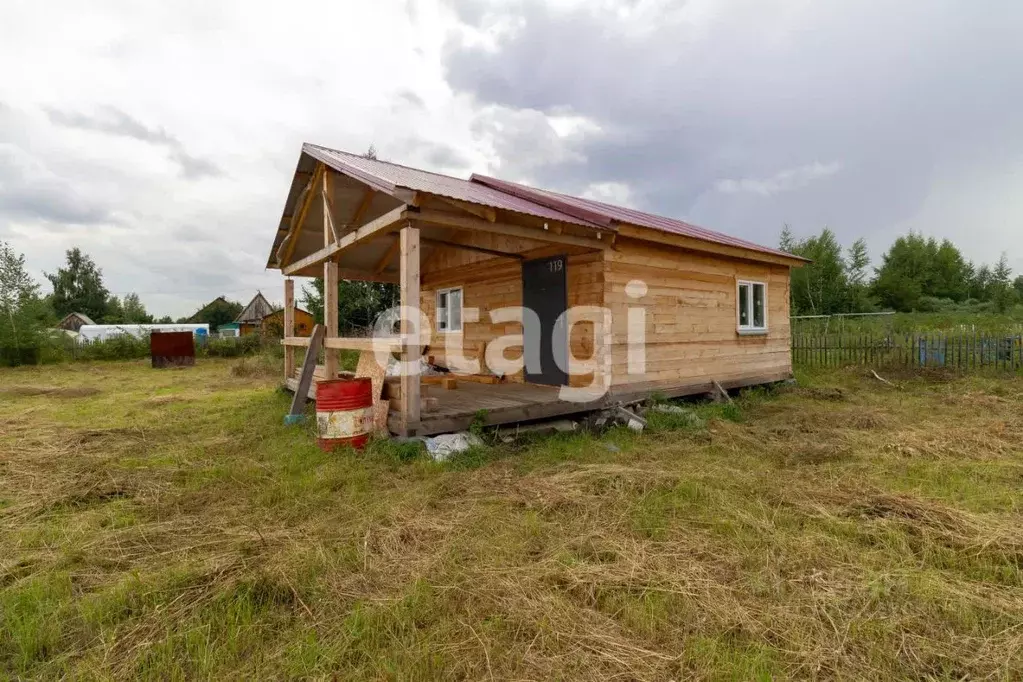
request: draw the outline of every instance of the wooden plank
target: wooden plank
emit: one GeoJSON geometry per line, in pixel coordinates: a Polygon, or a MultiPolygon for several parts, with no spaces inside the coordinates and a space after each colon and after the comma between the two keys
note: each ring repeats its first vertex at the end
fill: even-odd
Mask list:
{"type": "MultiPolygon", "coordinates": [[[[336,337],[334,338],[325,338],[323,347],[330,349],[344,349],[362,351],[376,351],[380,350],[394,352],[399,352],[402,348],[402,340],[397,337],[336,337]]],[[[304,347],[309,346],[309,337],[285,337],[281,342],[283,346],[304,347]]],[[[429,344],[429,338],[423,337],[417,342],[413,339],[411,345],[413,350],[429,344]]]]}
{"type": "Polygon", "coordinates": [[[798,267],[805,265],[806,261],[794,256],[788,257],[745,248],[720,244],[700,239],[639,226],[627,225],[620,225],[618,229],[618,236],[669,245],[691,250],[728,256],[734,258],[798,267]]]}
{"type": "Polygon", "coordinates": [[[305,220],[306,215],[310,206],[318,184],[319,176],[325,172],[325,167],[323,163],[318,163],[312,178],[306,188],[306,193],[301,207],[290,227],[285,239],[288,240],[287,246],[284,254],[280,260],[281,265],[285,266],[289,263],[294,251],[305,220]]]}
{"type": "Polygon", "coordinates": [[[496,210],[492,207],[488,206],[435,195],[440,200],[450,205],[465,211],[489,222],[496,222],[496,210]]]}
{"type": "Polygon", "coordinates": [[[453,390],[457,388],[457,379],[452,376],[421,376],[420,381],[421,385],[437,385],[441,386],[446,390],[453,390]]]}
{"type": "MultiPolygon", "coordinates": [[[[418,308],[420,300],[420,238],[419,229],[409,222],[400,231],[400,302],[404,311],[418,308]]],[[[411,362],[419,360],[419,353],[410,352],[409,346],[404,345],[401,356],[404,366],[401,377],[401,407],[402,435],[418,435],[411,432],[417,429],[421,414],[419,374],[410,373],[408,369],[411,362]]],[[[418,321],[409,320],[407,314],[402,314],[401,331],[404,343],[408,344],[408,336],[414,331],[413,324],[417,325],[418,321]]]]}
{"type": "Polygon", "coordinates": [[[283,269],[285,275],[290,275],[324,262],[336,255],[357,245],[392,231],[401,220],[406,217],[407,207],[401,206],[369,222],[346,235],[338,242],[333,243],[318,251],[289,265],[283,269]]]}
{"type": "Polygon", "coordinates": [[[339,279],[357,281],[366,281],[396,284],[400,282],[397,274],[377,273],[366,270],[362,270],[347,268],[339,268],[339,279]]]}
{"type": "Polygon", "coordinates": [[[501,251],[493,249],[439,239],[429,238],[420,239],[423,243],[442,246],[485,254],[497,257],[508,258],[518,260],[525,260],[526,257],[521,254],[501,251]]]}
{"type": "MultiPolygon", "coordinates": [[[[286,278],[284,285],[284,324],[283,337],[294,337],[295,333],[295,312],[294,289],[294,280],[290,278],[286,278]]],[[[285,345],[285,358],[284,362],[285,378],[291,378],[295,371],[295,347],[285,345]]]]}
{"type": "MultiPolygon", "coordinates": [[[[338,293],[338,264],[333,261],[327,261],[324,265],[324,316],[325,338],[329,340],[338,338],[338,317],[339,313],[337,297],[338,293]]],[[[338,369],[338,358],[336,350],[328,346],[324,354],[326,375],[330,379],[336,378],[338,369]]]]}
{"type": "Polygon", "coordinates": [[[392,242],[384,254],[375,266],[373,272],[378,275],[384,271],[397,254],[400,247],[400,239],[398,235],[394,235],[392,238],[392,242]]]}
{"type": "Polygon", "coordinates": [[[360,203],[357,207],[353,215],[349,225],[356,226],[361,224],[366,212],[369,208],[375,195],[375,190],[368,186],[360,203]]]}
{"type": "Polygon", "coordinates": [[[551,231],[483,220],[435,210],[421,209],[415,216],[419,221],[479,231],[489,232],[554,243],[578,246],[594,249],[605,249],[610,248],[609,242],[597,239],[564,234],[556,234],[551,231]]]}
{"type": "Polygon", "coordinates": [[[295,418],[303,414],[306,402],[311,386],[316,364],[316,359],[324,337],[324,329],[322,325],[315,325],[310,340],[310,345],[304,361],[288,417],[295,418]]]}

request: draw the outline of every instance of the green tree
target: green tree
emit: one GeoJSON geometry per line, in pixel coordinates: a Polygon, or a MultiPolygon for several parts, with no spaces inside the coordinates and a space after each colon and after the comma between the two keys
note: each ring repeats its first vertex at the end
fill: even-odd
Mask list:
{"type": "Polygon", "coordinates": [[[1019,275],[1021,276],[1017,276],[1013,282],[1013,287],[1017,294],[1017,299],[1023,299],[1023,275],[1019,275]]]}
{"type": "Polygon", "coordinates": [[[976,300],[983,301],[990,300],[990,288],[993,276],[991,268],[987,265],[983,265],[976,269],[968,284],[969,297],[976,300]]]}
{"type": "Polygon", "coordinates": [[[782,242],[791,253],[810,259],[810,264],[792,270],[791,280],[792,314],[807,314],[816,315],[846,312],[849,307],[849,282],[847,274],[847,265],[842,255],[842,250],[834,233],[828,228],[823,229],[820,235],[797,241],[786,229],[782,234],[782,242]]]}
{"type": "Polygon", "coordinates": [[[932,239],[927,243],[928,255],[931,259],[930,273],[925,284],[925,295],[952,300],[958,302],[964,301],[969,296],[969,278],[972,271],[958,249],[947,239],[942,241],[940,245],[936,245],[932,239]]]}
{"type": "Polygon", "coordinates": [[[0,240],[0,364],[18,364],[37,361],[37,350],[47,329],[54,321],[52,312],[40,295],[39,286],[26,272],[24,255],[16,253],[8,243],[0,240]]]}
{"type": "Polygon", "coordinates": [[[149,314],[136,293],[133,292],[125,295],[122,303],[124,319],[125,323],[136,324],[149,324],[153,322],[153,316],[149,314]]]}
{"type": "Polygon", "coordinates": [[[166,315],[154,321],[157,324],[173,324],[174,320],[170,315],[166,315]]]}
{"type": "Polygon", "coordinates": [[[96,320],[102,324],[124,324],[126,321],[123,306],[119,297],[115,296],[110,296],[106,302],[106,309],[102,319],[96,320]]]}
{"type": "Polygon", "coordinates": [[[58,269],[56,273],[45,275],[53,287],[53,293],[50,298],[52,306],[58,317],[62,317],[72,312],[84,313],[95,320],[101,320],[105,318],[109,293],[103,283],[101,271],[90,257],[77,247],[66,251],[66,266],[58,269]]]}
{"type": "Polygon", "coordinates": [[[847,250],[846,264],[847,270],[849,312],[866,312],[872,309],[869,293],[868,270],[870,259],[865,239],[859,237],[847,250]]]}
{"type": "Polygon", "coordinates": [[[785,224],[782,230],[779,241],[781,249],[792,254],[798,246],[798,242],[793,233],[789,225],[785,224]]]}
{"type": "MultiPolygon", "coordinates": [[[[365,329],[373,326],[378,315],[385,310],[398,304],[399,300],[398,286],[392,284],[358,281],[340,280],[338,286],[338,309],[339,329],[343,332],[365,329]]],[[[303,304],[319,323],[323,323],[323,278],[315,278],[310,287],[302,287],[303,304]]]]}
{"type": "Polygon", "coordinates": [[[189,318],[183,318],[178,322],[197,324],[210,324],[211,331],[217,329],[220,325],[229,323],[234,321],[242,311],[244,307],[241,303],[227,300],[223,295],[216,299],[202,308],[189,318]]]}
{"type": "Polygon", "coordinates": [[[897,238],[881,259],[881,267],[877,269],[878,276],[874,280],[874,293],[882,306],[899,311],[908,312],[919,307],[921,298],[929,294],[929,286],[933,268],[933,257],[938,245],[933,239],[929,242],[921,235],[914,232],[908,234],[897,238]]]}
{"type": "Polygon", "coordinates": [[[1016,303],[1015,291],[1010,278],[1012,273],[1008,260],[1007,254],[1003,252],[998,262],[992,272],[991,282],[989,286],[990,294],[990,300],[994,303],[997,311],[1003,313],[1016,303]]]}
{"type": "Polygon", "coordinates": [[[0,311],[6,318],[18,310],[29,300],[39,298],[39,285],[28,274],[25,268],[25,258],[23,254],[17,254],[8,243],[0,240],[0,311]]]}

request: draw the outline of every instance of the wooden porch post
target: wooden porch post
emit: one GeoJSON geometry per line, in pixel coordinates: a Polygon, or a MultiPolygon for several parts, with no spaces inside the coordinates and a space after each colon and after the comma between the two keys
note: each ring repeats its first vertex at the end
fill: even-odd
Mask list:
{"type": "Polygon", "coordinates": [[[420,420],[420,378],[418,372],[410,372],[413,363],[418,363],[421,352],[418,342],[422,331],[418,329],[418,319],[414,320],[409,319],[409,315],[419,310],[420,300],[420,253],[419,249],[420,237],[418,228],[410,222],[400,230],[400,301],[402,308],[401,332],[403,341],[401,355],[403,369],[401,377],[401,406],[402,430],[406,436],[413,435],[420,420]]]}
{"type": "MultiPolygon", "coordinates": [[[[337,338],[339,333],[338,324],[338,283],[339,267],[336,260],[328,259],[324,264],[324,315],[325,339],[337,338]]],[[[323,226],[324,246],[329,248],[334,242],[331,217],[330,186],[331,174],[329,170],[323,174],[322,196],[323,210],[323,226]]],[[[324,343],[325,374],[327,379],[337,379],[338,367],[338,350],[331,348],[324,343]]]]}
{"type": "MultiPolygon", "coordinates": [[[[294,288],[294,280],[290,277],[285,279],[284,288],[283,336],[286,338],[295,336],[294,288]]],[[[295,346],[285,345],[285,380],[289,379],[293,377],[295,372],[295,346]]]]}

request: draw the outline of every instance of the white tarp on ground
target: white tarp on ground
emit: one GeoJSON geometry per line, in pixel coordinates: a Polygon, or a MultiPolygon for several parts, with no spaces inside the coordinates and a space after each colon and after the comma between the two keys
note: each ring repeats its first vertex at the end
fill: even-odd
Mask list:
{"type": "Polygon", "coordinates": [[[126,334],[140,339],[154,332],[177,332],[188,331],[198,336],[209,335],[209,324],[124,324],[122,325],[83,325],[79,330],[78,340],[82,342],[100,341],[126,334]]]}
{"type": "Polygon", "coordinates": [[[424,442],[428,452],[435,461],[444,461],[454,454],[468,450],[474,446],[479,446],[483,444],[482,440],[474,434],[467,432],[458,432],[460,433],[442,434],[437,436],[424,438],[424,442]]]}

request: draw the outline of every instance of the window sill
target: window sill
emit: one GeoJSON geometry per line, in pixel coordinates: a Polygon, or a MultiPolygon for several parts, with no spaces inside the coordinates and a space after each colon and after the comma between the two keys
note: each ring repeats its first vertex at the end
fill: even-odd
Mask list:
{"type": "Polygon", "coordinates": [[[766,328],[762,329],[737,329],[737,335],[742,336],[765,336],[768,334],[768,330],[766,328]]]}

